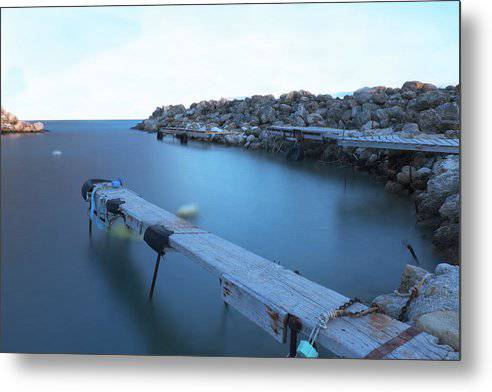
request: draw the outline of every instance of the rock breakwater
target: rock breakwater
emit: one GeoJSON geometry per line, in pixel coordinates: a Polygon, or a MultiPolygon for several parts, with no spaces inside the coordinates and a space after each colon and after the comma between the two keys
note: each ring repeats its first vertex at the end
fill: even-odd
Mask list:
{"type": "MultiPolygon", "coordinates": [[[[271,95],[262,96],[258,95],[242,99],[201,101],[192,104],[187,108],[183,105],[158,106],[149,118],[136,125],[136,129],[154,132],[170,127],[177,127],[198,130],[209,130],[212,134],[208,141],[237,146],[252,150],[262,149],[277,152],[287,152],[295,144],[268,130],[270,126],[313,126],[345,129],[354,134],[388,135],[393,133],[410,138],[430,134],[437,134],[451,138],[460,138],[460,86],[437,87],[429,83],[413,81],[404,83],[401,88],[379,87],[364,87],[342,98],[334,98],[329,94],[315,95],[303,90],[290,92],[277,98],[271,95]],[[229,131],[225,135],[219,131],[229,131]]],[[[328,163],[350,164],[358,169],[368,171],[385,184],[387,192],[406,194],[414,199],[417,220],[420,224],[432,227],[434,231],[433,242],[443,254],[446,261],[459,262],[460,180],[460,165],[459,156],[430,153],[362,148],[341,148],[333,142],[304,141],[301,154],[294,154],[298,158],[304,157],[328,163]]]]}
{"type": "Polygon", "coordinates": [[[13,114],[6,111],[2,107],[1,112],[1,133],[29,133],[44,132],[44,124],[41,122],[36,122],[32,123],[20,120],[13,114]]]}
{"type": "Polygon", "coordinates": [[[373,302],[379,305],[383,312],[394,318],[399,318],[412,325],[439,338],[441,344],[448,344],[458,351],[460,350],[460,328],[459,317],[460,307],[459,284],[460,278],[459,267],[443,263],[436,267],[433,274],[423,269],[412,265],[407,265],[402,275],[399,288],[392,293],[381,295],[375,298],[373,302]],[[409,295],[413,287],[418,287],[417,295],[409,302],[409,295]],[[401,311],[406,304],[406,311],[401,311]]]}

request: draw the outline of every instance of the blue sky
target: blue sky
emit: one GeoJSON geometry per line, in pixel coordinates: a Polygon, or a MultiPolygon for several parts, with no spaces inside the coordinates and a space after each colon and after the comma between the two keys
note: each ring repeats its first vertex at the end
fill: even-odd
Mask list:
{"type": "Polygon", "coordinates": [[[279,94],[297,89],[304,89],[316,93],[335,93],[375,85],[398,86],[408,80],[420,80],[442,86],[459,83],[459,9],[458,2],[417,3],[313,4],[227,6],[60,8],[1,9],[1,92],[2,106],[24,119],[82,119],[145,118],[158,106],[179,103],[187,105],[197,100],[236,97],[258,94],[279,94]]]}

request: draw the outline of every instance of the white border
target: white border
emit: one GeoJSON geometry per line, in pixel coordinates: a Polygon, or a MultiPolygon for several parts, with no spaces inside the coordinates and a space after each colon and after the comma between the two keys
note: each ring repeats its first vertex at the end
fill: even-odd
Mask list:
{"type": "MultiPolygon", "coordinates": [[[[321,389],[329,391],[427,391],[481,391],[492,384],[490,357],[492,353],[491,340],[490,279],[492,279],[490,247],[492,218],[491,209],[492,180],[489,154],[492,147],[492,131],[490,115],[492,108],[491,62],[492,42],[491,2],[487,0],[462,0],[462,92],[463,96],[462,189],[463,289],[462,293],[463,315],[463,361],[454,363],[393,361],[389,362],[334,360],[317,361],[220,358],[188,358],[56,355],[26,355],[0,354],[0,385],[3,391],[100,391],[167,391],[174,387],[205,391],[223,391],[237,392],[254,389],[270,391],[311,391],[321,389]]],[[[0,0],[0,6],[130,4],[161,4],[174,2],[162,0],[108,0],[104,1],[64,0],[0,0]]],[[[202,3],[197,1],[185,3],[202,3]]]]}

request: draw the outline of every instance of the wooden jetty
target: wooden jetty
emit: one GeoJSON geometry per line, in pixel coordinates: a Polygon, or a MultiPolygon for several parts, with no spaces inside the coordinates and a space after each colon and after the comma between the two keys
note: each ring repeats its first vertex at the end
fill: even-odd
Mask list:
{"type": "Polygon", "coordinates": [[[184,135],[187,137],[198,139],[208,139],[214,135],[226,135],[238,133],[231,131],[215,131],[200,129],[192,129],[180,127],[166,127],[161,129],[157,132],[158,138],[162,139],[161,135],[163,136],[170,135],[174,137],[180,138],[184,135]]]}
{"type": "Polygon", "coordinates": [[[414,151],[433,152],[437,153],[456,154],[460,154],[460,146],[459,139],[442,137],[414,137],[409,138],[396,135],[365,135],[354,137],[344,137],[337,140],[337,145],[347,147],[360,147],[369,148],[414,151]]]}
{"type": "Polygon", "coordinates": [[[456,138],[448,138],[443,136],[431,135],[420,135],[417,137],[404,137],[398,134],[377,135],[351,130],[346,130],[330,128],[316,127],[273,126],[268,128],[275,132],[283,133],[286,137],[297,140],[302,139],[325,141],[330,140],[335,140],[338,145],[344,147],[359,147],[379,149],[387,149],[407,151],[417,151],[441,153],[452,154],[459,154],[460,150],[460,141],[456,138]]]}
{"type": "MultiPolygon", "coordinates": [[[[290,335],[291,353],[297,342],[297,333],[304,337],[308,336],[317,323],[319,315],[327,313],[345,303],[348,298],[303,277],[285,268],[196,226],[148,202],[129,189],[122,187],[96,186],[87,198],[82,191],[85,200],[93,203],[93,218],[105,223],[121,216],[129,229],[141,235],[150,227],[160,226],[172,232],[168,238],[168,247],[185,255],[219,279],[223,300],[267,332],[280,343],[285,343],[290,335]]],[[[397,359],[454,360],[460,357],[450,346],[439,345],[437,338],[380,313],[371,313],[358,318],[342,317],[329,321],[327,329],[321,329],[316,342],[339,357],[346,358],[397,359]]],[[[368,308],[360,302],[350,306],[350,311],[360,311],[368,308]]],[[[159,254],[154,272],[153,289],[160,259],[159,254]]]]}
{"type": "Polygon", "coordinates": [[[344,130],[335,128],[317,127],[312,126],[308,127],[284,126],[271,126],[267,128],[274,133],[282,135],[288,139],[296,140],[303,139],[311,140],[324,141],[331,139],[335,139],[339,138],[343,134],[344,130]]]}

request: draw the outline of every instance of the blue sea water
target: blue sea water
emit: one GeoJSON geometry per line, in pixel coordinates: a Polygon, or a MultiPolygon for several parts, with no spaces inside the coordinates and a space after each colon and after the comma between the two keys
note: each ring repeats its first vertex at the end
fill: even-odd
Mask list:
{"type": "Polygon", "coordinates": [[[128,129],[137,121],[45,121],[50,133],[39,135],[5,135],[1,139],[1,350],[12,352],[286,357],[288,344],[281,345],[235,310],[222,304],[218,280],[179,253],[169,253],[161,264],[153,301],[149,305],[147,298],[156,255],[143,241],[119,238],[97,229],[89,239],[87,205],[81,200],[81,184],[88,178],[122,178],[126,185],[151,202],[170,211],[177,211],[183,204],[196,203],[200,211],[193,223],[339,292],[369,301],[378,294],[393,291],[406,263],[414,263],[403,244],[413,245],[423,267],[432,268],[439,260],[433,252],[429,233],[416,226],[413,205],[408,198],[385,193],[382,185],[366,174],[307,161],[289,163],[282,156],[190,141],[186,147],[169,139],[159,142],[154,135],[128,129]]]}

